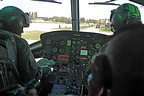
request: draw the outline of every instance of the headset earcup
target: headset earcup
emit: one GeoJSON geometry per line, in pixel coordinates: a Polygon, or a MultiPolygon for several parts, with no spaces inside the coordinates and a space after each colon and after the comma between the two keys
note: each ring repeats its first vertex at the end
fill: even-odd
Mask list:
{"type": "Polygon", "coordinates": [[[14,33],[19,35],[20,34],[23,32],[23,23],[20,18],[16,16],[12,16],[11,19],[10,17],[8,21],[7,19],[6,26],[6,30],[7,28],[9,32],[10,31],[14,33]]]}

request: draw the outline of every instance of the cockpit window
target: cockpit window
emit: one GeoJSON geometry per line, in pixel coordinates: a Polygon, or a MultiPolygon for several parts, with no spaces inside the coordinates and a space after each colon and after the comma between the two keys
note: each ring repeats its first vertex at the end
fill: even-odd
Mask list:
{"type": "MultiPolygon", "coordinates": [[[[104,34],[112,34],[110,27],[111,23],[109,19],[110,18],[110,14],[112,9],[115,9],[119,6],[117,5],[95,4],[95,3],[102,2],[106,2],[103,0],[79,0],[79,4],[76,9],[75,7],[76,10],[72,9],[72,0],[52,0],[55,1],[61,2],[61,4],[57,3],[43,2],[45,1],[35,0],[3,0],[1,1],[0,2],[0,8],[2,8],[6,6],[15,6],[21,9],[25,12],[29,13],[30,25],[28,28],[24,28],[24,32],[22,35],[22,37],[26,39],[31,43],[40,40],[40,36],[42,33],[59,30],[73,30],[73,25],[71,24],[78,24],[80,25],[75,25],[76,27],[79,26],[79,31],[90,32],[96,32],[104,34]],[[75,14],[76,18],[72,18],[75,14]]],[[[113,3],[120,4],[127,3],[132,3],[134,2],[132,2],[128,0],[117,0],[109,3],[113,3]]],[[[138,4],[134,3],[137,7],[138,6],[140,9],[140,11],[144,11],[144,7],[138,4]]],[[[141,13],[142,21],[144,17],[143,15],[143,12],[141,12],[141,13]]]]}

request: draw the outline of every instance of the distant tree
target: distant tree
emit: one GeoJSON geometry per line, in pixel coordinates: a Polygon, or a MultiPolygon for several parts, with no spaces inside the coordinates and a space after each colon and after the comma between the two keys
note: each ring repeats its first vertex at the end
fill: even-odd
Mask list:
{"type": "Polygon", "coordinates": [[[29,12],[29,17],[30,21],[33,20],[32,13],[33,12],[29,12]]]}
{"type": "Polygon", "coordinates": [[[34,11],[33,15],[33,19],[36,20],[38,16],[36,11],[35,13],[34,11]]]}
{"type": "Polygon", "coordinates": [[[85,23],[92,23],[96,24],[97,20],[93,19],[89,19],[85,21],[87,22],[85,23]]]}
{"type": "Polygon", "coordinates": [[[80,20],[81,23],[85,23],[85,18],[83,17],[81,17],[80,20]]]}
{"type": "Polygon", "coordinates": [[[31,20],[35,20],[39,17],[38,16],[37,12],[29,12],[29,19],[31,20]]]}
{"type": "MultiPolygon", "coordinates": [[[[29,12],[29,15],[30,21],[35,20],[40,18],[41,19],[45,21],[54,22],[58,22],[70,24],[72,23],[72,21],[70,17],[66,18],[68,17],[62,17],[64,16],[60,17],[59,16],[47,17],[38,17],[38,13],[36,12],[29,12]]],[[[86,19],[83,17],[80,18],[80,23],[89,23],[87,24],[92,23],[98,25],[107,25],[105,24],[109,22],[106,22],[109,20],[107,19],[101,19],[97,20],[93,19],[86,19]]]]}
{"type": "Polygon", "coordinates": [[[45,21],[49,21],[51,20],[47,17],[39,17],[43,20],[45,21]]]}
{"type": "Polygon", "coordinates": [[[101,25],[106,25],[106,19],[99,19],[100,26],[101,25]]]}

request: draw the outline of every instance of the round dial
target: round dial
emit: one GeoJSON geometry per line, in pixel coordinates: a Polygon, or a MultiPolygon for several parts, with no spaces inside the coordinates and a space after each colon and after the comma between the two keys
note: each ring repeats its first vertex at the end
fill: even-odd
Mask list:
{"type": "Polygon", "coordinates": [[[58,43],[61,45],[65,45],[67,43],[63,40],[62,40],[58,43]]]}
{"type": "Polygon", "coordinates": [[[48,39],[44,42],[48,45],[52,43],[51,39],[48,39]]]}
{"type": "Polygon", "coordinates": [[[101,44],[100,43],[96,43],[95,46],[96,49],[100,49],[101,48],[101,44]]]}
{"type": "Polygon", "coordinates": [[[58,49],[57,47],[53,47],[52,50],[53,53],[55,53],[59,50],[58,49]]]}

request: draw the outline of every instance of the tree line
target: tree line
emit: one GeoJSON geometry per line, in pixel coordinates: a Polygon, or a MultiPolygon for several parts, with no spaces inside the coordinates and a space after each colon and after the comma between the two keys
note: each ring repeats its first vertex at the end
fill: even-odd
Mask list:
{"type": "MultiPolygon", "coordinates": [[[[38,17],[38,13],[36,12],[29,12],[29,17],[31,22],[34,20],[42,20],[46,22],[54,22],[58,23],[56,22],[60,23],[64,23],[71,24],[72,23],[72,19],[71,18],[63,17],[56,16],[50,17],[38,17]]],[[[80,18],[80,23],[85,23],[90,24],[90,23],[98,25],[106,25],[110,23],[109,20],[110,19],[101,19],[97,20],[93,19],[86,19],[83,17],[80,18]]]]}

